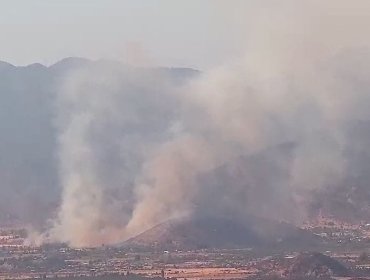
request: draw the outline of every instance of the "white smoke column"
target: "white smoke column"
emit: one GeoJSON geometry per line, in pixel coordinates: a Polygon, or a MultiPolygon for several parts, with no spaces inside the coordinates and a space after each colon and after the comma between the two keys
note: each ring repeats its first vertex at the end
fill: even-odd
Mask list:
{"type": "MultiPolygon", "coordinates": [[[[63,186],[62,203],[57,222],[51,233],[51,238],[56,240],[69,242],[74,246],[101,245],[116,230],[109,228],[109,216],[105,216],[109,205],[104,204],[103,196],[104,188],[99,181],[96,167],[97,153],[89,139],[92,128],[97,119],[104,118],[104,114],[110,114],[111,97],[101,96],[101,91],[94,89],[83,90],[81,87],[87,78],[86,75],[94,73],[81,71],[71,74],[73,78],[68,78],[61,92],[59,102],[59,125],[61,132],[59,140],[60,144],[60,174],[63,186]]],[[[114,81],[100,81],[109,84],[110,87],[114,86],[114,81]]]]}
{"type": "Polygon", "coordinates": [[[191,210],[190,206],[193,198],[197,193],[198,184],[196,183],[197,175],[215,168],[215,154],[210,145],[202,139],[198,139],[190,135],[185,135],[167,143],[166,143],[157,151],[153,157],[144,167],[144,179],[146,183],[142,185],[138,185],[136,189],[138,199],[138,203],[135,208],[132,218],[128,226],[129,232],[139,232],[146,228],[153,226],[170,218],[181,217],[190,214],[191,210]]]}
{"type": "Polygon", "coordinates": [[[48,234],[51,240],[67,242],[72,246],[93,246],[120,241],[126,237],[125,227],[133,211],[135,182],[145,158],[149,156],[151,148],[168,137],[163,130],[172,120],[174,98],[167,96],[167,86],[161,74],[152,75],[150,71],[143,71],[104,62],[81,67],[78,71],[72,71],[64,80],[59,94],[58,107],[59,149],[60,173],[63,189],[61,204],[57,218],[48,234]],[[157,89],[152,87],[153,78],[157,85],[157,89]]]}

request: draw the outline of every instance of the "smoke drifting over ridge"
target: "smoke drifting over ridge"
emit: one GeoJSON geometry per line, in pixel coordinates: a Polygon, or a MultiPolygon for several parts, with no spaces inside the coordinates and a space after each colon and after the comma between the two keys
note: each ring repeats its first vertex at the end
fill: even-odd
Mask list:
{"type": "Polygon", "coordinates": [[[370,7],[366,2],[358,2],[358,6],[329,1],[324,4],[314,1],[297,4],[288,1],[284,7],[262,12],[247,20],[248,38],[245,57],[200,74],[185,84],[171,81],[162,71],[125,68],[112,64],[103,66],[96,64],[69,73],[59,93],[57,126],[58,132],[60,176],[63,188],[62,199],[58,215],[45,235],[48,240],[68,242],[72,246],[90,246],[119,242],[167,219],[189,215],[213,214],[238,216],[255,215],[298,221],[306,216],[306,206],[310,200],[310,191],[347,184],[352,177],[355,184],[357,167],[370,167],[370,157],[358,157],[360,153],[370,155],[366,140],[370,138],[370,133],[360,134],[356,140],[350,130],[360,122],[370,123],[369,107],[370,103],[369,88],[370,53],[365,33],[370,19],[369,14],[364,14],[370,7]],[[352,142],[365,144],[353,146],[352,142]]]}

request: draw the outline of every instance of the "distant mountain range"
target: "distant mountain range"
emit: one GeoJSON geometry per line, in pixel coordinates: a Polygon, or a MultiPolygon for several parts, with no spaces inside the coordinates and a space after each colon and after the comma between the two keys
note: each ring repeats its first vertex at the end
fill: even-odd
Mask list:
{"type": "MultiPolygon", "coordinates": [[[[58,170],[58,146],[56,118],[58,89],[59,85],[71,71],[100,68],[108,71],[139,74],[149,80],[145,90],[153,88],[160,91],[154,78],[160,75],[169,84],[178,85],[201,74],[197,70],[185,68],[134,68],[115,61],[93,61],[82,58],[66,58],[48,67],[37,63],[26,66],[17,67],[5,62],[0,63],[0,223],[8,223],[11,217],[20,222],[43,226],[50,216],[54,214],[60,201],[61,189],[60,174],[58,170]]],[[[248,247],[258,244],[262,246],[283,246],[285,242],[304,246],[316,244],[321,241],[309,233],[285,223],[273,221],[296,213],[290,197],[283,190],[290,175],[288,167],[297,143],[287,142],[261,151],[255,155],[241,156],[202,175],[199,179],[202,184],[202,192],[212,194],[199,196],[194,202],[196,210],[193,218],[165,222],[127,241],[124,245],[165,248],[248,247]],[[233,212],[235,204],[241,205],[253,215],[260,214],[263,218],[240,222],[241,218],[238,213],[233,212]]],[[[348,163],[348,173],[338,185],[303,193],[309,214],[313,217],[321,212],[335,217],[354,221],[367,219],[370,215],[370,190],[368,186],[370,179],[370,157],[367,152],[367,146],[370,141],[370,123],[362,120],[349,124],[350,130],[345,132],[353,137],[352,146],[346,147],[344,153],[348,163]]],[[[163,119],[172,124],[171,114],[179,110],[173,103],[165,107],[173,107],[153,121],[153,115],[146,116],[155,125],[142,123],[142,130],[152,129],[154,137],[159,138],[158,133],[163,119]]],[[[151,104],[147,103],[138,114],[144,113],[151,104]]],[[[127,131],[133,131],[134,122],[126,127],[127,131]]],[[[111,178],[111,173],[107,172],[108,182],[111,178]]],[[[128,173],[132,171],[128,168],[124,171],[128,173]]],[[[134,94],[130,97],[136,102],[134,94]]],[[[135,89],[137,85],[128,85],[135,89]]]]}

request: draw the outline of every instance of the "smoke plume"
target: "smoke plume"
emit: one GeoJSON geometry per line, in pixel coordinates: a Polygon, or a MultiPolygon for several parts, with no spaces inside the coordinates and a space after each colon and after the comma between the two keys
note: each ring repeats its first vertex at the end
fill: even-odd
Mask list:
{"type": "Polygon", "coordinates": [[[356,156],[361,152],[370,155],[365,139],[370,139],[370,133],[356,135],[350,130],[360,123],[370,123],[369,107],[370,101],[369,92],[370,54],[367,34],[370,6],[366,1],[345,2],[341,1],[289,1],[282,3],[261,1],[256,7],[253,14],[245,9],[232,12],[241,13],[246,12],[245,28],[238,32],[245,47],[245,56],[181,82],[162,70],[134,68],[97,63],[71,72],[64,80],[59,92],[57,111],[59,174],[63,185],[62,199],[58,214],[46,235],[50,240],[67,242],[72,246],[94,246],[122,241],[152,226],[169,219],[189,215],[229,215],[234,217],[255,215],[298,222],[305,218],[311,191],[345,184],[360,165],[370,167],[370,159],[356,156]],[[355,141],[364,145],[351,145],[355,141]]]}

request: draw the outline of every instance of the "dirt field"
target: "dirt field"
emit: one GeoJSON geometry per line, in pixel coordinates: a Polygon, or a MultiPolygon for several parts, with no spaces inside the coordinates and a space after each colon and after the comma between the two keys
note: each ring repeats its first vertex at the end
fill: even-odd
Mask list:
{"type": "MultiPolygon", "coordinates": [[[[249,271],[244,269],[228,268],[181,268],[177,269],[165,269],[165,276],[166,278],[170,277],[174,277],[178,279],[204,279],[202,280],[209,279],[241,279],[247,277],[245,276],[250,276],[254,275],[255,271],[249,271]]],[[[161,270],[156,270],[133,270],[132,273],[149,276],[157,276],[161,275],[161,270]]]]}

